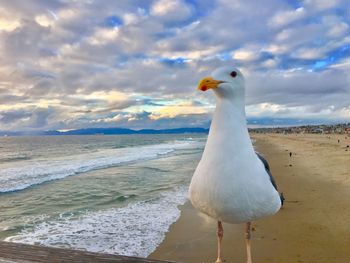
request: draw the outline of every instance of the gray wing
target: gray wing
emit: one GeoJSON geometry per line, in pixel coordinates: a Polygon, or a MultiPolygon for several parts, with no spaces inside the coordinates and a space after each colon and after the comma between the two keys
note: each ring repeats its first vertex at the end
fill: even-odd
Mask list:
{"type": "MultiPolygon", "coordinates": [[[[270,180],[272,184],[276,190],[277,192],[278,190],[277,185],[270,171],[270,168],[268,163],[266,159],[261,155],[257,152],[256,153],[258,157],[262,162],[264,166],[266,171],[270,178],[270,180]]],[[[280,193],[279,193],[281,201],[281,205],[283,206],[284,204],[285,198],[282,192],[280,193]]]]}
{"type": "Polygon", "coordinates": [[[261,155],[257,152],[256,153],[258,157],[262,162],[264,165],[265,169],[268,174],[270,178],[270,180],[275,189],[278,191],[277,185],[270,171],[270,168],[268,163],[266,159],[261,155]]]}

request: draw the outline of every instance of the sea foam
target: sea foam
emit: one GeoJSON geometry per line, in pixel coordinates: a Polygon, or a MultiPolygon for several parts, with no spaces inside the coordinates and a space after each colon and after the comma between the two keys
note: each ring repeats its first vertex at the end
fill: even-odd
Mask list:
{"type": "Polygon", "coordinates": [[[176,142],[134,147],[129,147],[113,149],[106,149],[88,153],[62,157],[58,157],[51,159],[23,161],[20,165],[18,164],[14,167],[2,169],[0,173],[0,193],[16,191],[25,189],[31,186],[40,184],[48,181],[60,179],[73,175],[86,172],[93,170],[106,168],[136,161],[154,159],[172,152],[178,149],[183,149],[197,143],[193,141],[174,141],[176,142]]]}
{"type": "Polygon", "coordinates": [[[151,200],[137,202],[122,208],[114,208],[106,210],[85,212],[86,213],[77,218],[70,216],[64,216],[37,224],[32,228],[25,229],[15,236],[9,237],[5,241],[25,243],[85,250],[93,252],[99,252],[135,256],[146,257],[155,250],[162,241],[171,224],[175,222],[180,216],[180,210],[177,208],[187,200],[187,188],[182,187],[172,191],[164,192],[151,200]]]}

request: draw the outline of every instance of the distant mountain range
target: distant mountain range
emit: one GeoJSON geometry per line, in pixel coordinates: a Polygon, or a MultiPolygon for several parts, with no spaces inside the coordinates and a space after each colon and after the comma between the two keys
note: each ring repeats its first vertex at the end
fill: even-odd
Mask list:
{"type": "MultiPolygon", "coordinates": [[[[77,129],[65,131],[52,130],[46,131],[0,131],[0,136],[29,136],[52,135],[95,135],[99,134],[104,135],[139,134],[172,134],[195,133],[208,133],[209,129],[207,128],[201,128],[197,127],[189,128],[188,127],[171,129],[146,129],[136,130],[124,128],[119,128],[116,127],[112,128],[91,128],[77,129]]],[[[248,127],[255,128],[282,127],[294,127],[306,125],[316,126],[319,125],[335,125],[344,122],[335,120],[331,121],[317,120],[295,119],[269,118],[268,117],[264,118],[248,118],[248,127]]]]}
{"type": "Polygon", "coordinates": [[[14,136],[37,135],[35,136],[44,135],[112,135],[133,134],[171,134],[194,133],[208,133],[209,129],[203,128],[187,128],[165,129],[158,129],[160,130],[152,129],[145,129],[137,130],[122,128],[86,128],[84,129],[80,129],[64,131],[50,130],[52,131],[12,131],[14,132],[6,131],[0,131],[0,136],[14,136]]]}

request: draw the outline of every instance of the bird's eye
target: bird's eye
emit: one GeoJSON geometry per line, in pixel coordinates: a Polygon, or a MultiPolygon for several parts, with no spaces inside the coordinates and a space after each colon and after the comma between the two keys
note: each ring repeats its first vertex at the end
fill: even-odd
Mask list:
{"type": "Polygon", "coordinates": [[[237,72],[235,71],[233,71],[230,73],[231,77],[235,78],[237,76],[237,72]]]}

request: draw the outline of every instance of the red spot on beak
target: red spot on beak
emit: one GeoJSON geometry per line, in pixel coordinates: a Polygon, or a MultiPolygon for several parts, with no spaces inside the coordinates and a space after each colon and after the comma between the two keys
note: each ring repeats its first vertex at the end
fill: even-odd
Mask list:
{"type": "Polygon", "coordinates": [[[206,85],[203,85],[203,87],[202,85],[200,89],[203,91],[206,91],[208,89],[206,85]]]}

